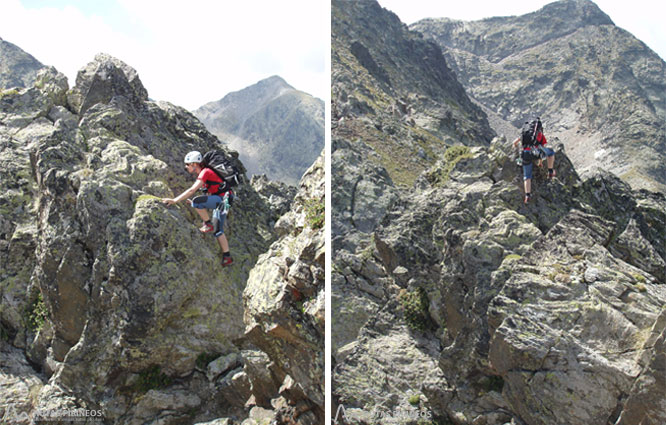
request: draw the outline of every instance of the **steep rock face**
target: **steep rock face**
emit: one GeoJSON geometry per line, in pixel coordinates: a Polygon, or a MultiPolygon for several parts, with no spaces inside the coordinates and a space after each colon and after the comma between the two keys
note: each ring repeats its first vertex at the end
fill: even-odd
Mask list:
{"type": "Polygon", "coordinates": [[[398,185],[410,185],[420,172],[432,165],[448,145],[457,144],[474,145],[487,144],[493,135],[484,113],[470,101],[434,44],[423,41],[419,35],[408,30],[395,15],[383,9],[374,1],[355,2],[333,1],[332,6],[332,124],[337,135],[348,138],[361,137],[376,152],[370,160],[383,166],[398,185]]]}
{"type": "MultiPolygon", "coordinates": [[[[490,145],[470,142],[467,146],[443,146],[431,165],[415,178],[413,187],[398,187],[390,164],[382,166],[380,149],[368,136],[368,127],[383,128],[385,116],[367,108],[341,118],[333,115],[332,178],[333,183],[332,240],[334,246],[332,279],[333,400],[348,423],[429,422],[463,424],[662,423],[665,415],[662,401],[650,395],[664,392],[662,352],[664,330],[666,197],[659,193],[637,191],[607,171],[593,168],[583,181],[562,145],[555,142],[557,179],[549,180],[545,169],[536,167],[532,186],[533,200],[528,206],[522,203],[522,174],[510,141],[498,136],[490,145]]],[[[373,14],[362,13],[370,2],[333,2],[333,39],[344,40],[338,9],[347,8],[347,32],[388,26],[380,8],[373,14]]],[[[382,80],[379,64],[374,77],[348,84],[346,89],[362,91],[369,81],[382,80]]],[[[386,143],[410,145],[410,140],[402,134],[386,143]]],[[[344,109],[345,99],[334,96],[333,111],[344,109]]],[[[344,66],[337,62],[334,50],[333,75],[342,75],[344,66]]],[[[367,45],[367,51],[384,48],[388,41],[376,40],[381,47],[367,45]]],[[[410,74],[423,77],[427,68],[410,74]]],[[[421,87],[422,81],[414,80],[411,87],[421,87]]],[[[345,52],[344,43],[333,46],[345,52]]],[[[589,19],[602,19],[591,13],[589,19]]]]}
{"type": "Polygon", "coordinates": [[[410,26],[440,45],[448,62],[472,97],[505,123],[494,126],[509,138],[517,136],[517,129],[529,116],[541,115],[547,134],[563,142],[578,171],[597,166],[610,170],[635,187],[665,192],[666,186],[663,151],[666,146],[666,63],[645,45],[630,34],[619,28],[593,3],[587,0],[563,0],[548,5],[536,12],[521,16],[491,18],[473,22],[456,21],[448,19],[425,19],[410,26]]]}
{"type": "MultiPolygon", "coordinates": [[[[324,158],[323,153],[312,167],[304,174],[290,212],[281,217],[275,227],[281,236],[259,260],[250,275],[244,292],[245,310],[245,335],[248,341],[268,355],[268,362],[264,361],[264,367],[247,369],[255,404],[266,409],[274,406],[279,423],[314,424],[324,423],[324,327],[325,323],[324,258],[325,251],[324,214],[324,187],[325,177],[324,158]]],[[[243,351],[248,358],[247,364],[256,364],[257,351],[243,351]]]]}
{"type": "Polygon", "coordinates": [[[38,73],[42,69],[46,67],[33,57],[22,50],[13,44],[0,38],[0,89],[21,88],[29,87],[34,83],[38,73]]]}
{"type": "Polygon", "coordinates": [[[293,185],[297,185],[303,174],[314,162],[324,146],[324,104],[321,100],[294,89],[278,76],[273,76],[237,92],[230,93],[220,100],[206,104],[193,112],[206,126],[211,132],[227,143],[229,147],[239,152],[240,158],[251,175],[264,174],[273,180],[277,180],[293,185]]]}
{"type": "Polygon", "coordinates": [[[428,169],[451,144],[482,145],[489,142],[493,134],[483,112],[473,104],[446,65],[437,48],[409,30],[392,14],[383,9],[375,2],[333,1],[332,6],[332,178],[332,224],[333,262],[336,266],[331,275],[332,283],[333,332],[332,337],[333,355],[337,358],[347,352],[341,348],[356,340],[360,328],[387,301],[384,287],[374,282],[380,272],[375,265],[358,261],[358,256],[365,256],[374,228],[396,200],[401,189],[409,186],[423,170],[428,169]]]}
{"type": "Polygon", "coordinates": [[[38,409],[99,408],[107,423],[178,423],[231,415],[243,416],[243,404],[249,395],[249,384],[235,340],[244,336],[242,290],[257,259],[275,239],[273,225],[286,205],[261,195],[249,184],[238,189],[239,200],[231,210],[226,229],[234,257],[234,267],[221,269],[218,243],[198,233],[196,215],[187,205],[166,208],[158,198],[170,197],[191,185],[192,177],[183,172],[182,157],[188,150],[224,149],[194,116],[183,109],[167,103],[150,101],[135,71],[115,58],[100,54],[78,74],[76,87],[69,91],[65,77],[51,69],[42,70],[32,87],[16,90],[0,99],[0,139],[3,165],[0,234],[3,354],[8,343],[20,349],[38,369],[24,378],[30,383],[30,402],[19,405],[2,397],[2,407],[18,414],[34,414],[38,409]]]}

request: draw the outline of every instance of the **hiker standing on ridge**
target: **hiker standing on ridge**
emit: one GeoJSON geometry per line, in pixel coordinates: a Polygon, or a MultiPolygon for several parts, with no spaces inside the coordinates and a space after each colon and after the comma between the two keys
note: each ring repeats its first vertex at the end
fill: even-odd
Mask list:
{"type": "Polygon", "coordinates": [[[222,266],[228,266],[232,264],[233,260],[230,254],[228,242],[223,230],[224,225],[233,192],[222,179],[212,169],[203,166],[203,158],[201,153],[193,150],[186,155],[184,161],[186,170],[191,174],[197,176],[195,183],[188,189],[175,198],[163,198],[162,202],[168,205],[172,205],[187,199],[202,219],[203,225],[199,230],[203,233],[213,232],[223,252],[222,266]],[[190,199],[202,186],[207,194],[190,199]],[[213,215],[216,223],[211,222],[207,209],[214,209],[213,215]]]}
{"type": "Polygon", "coordinates": [[[554,168],[554,157],[555,153],[552,149],[545,147],[547,142],[542,130],[542,124],[538,116],[533,121],[525,122],[520,136],[513,142],[513,146],[517,147],[518,143],[522,141],[522,150],[519,161],[523,168],[523,174],[525,194],[524,203],[527,204],[531,198],[531,183],[533,167],[533,161],[538,158],[540,167],[542,164],[542,159],[545,157],[547,161],[548,171],[548,178],[551,179],[556,175],[554,168]]]}

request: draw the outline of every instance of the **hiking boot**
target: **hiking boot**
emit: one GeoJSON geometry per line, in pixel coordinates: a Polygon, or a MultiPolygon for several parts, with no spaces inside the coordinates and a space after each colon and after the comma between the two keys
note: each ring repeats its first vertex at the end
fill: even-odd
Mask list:
{"type": "Polygon", "coordinates": [[[552,170],[549,170],[548,177],[549,180],[556,176],[556,171],[554,169],[550,169],[552,170]]]}
{"type": "Polygon", "coordinates": [[[222,267],[226,267],[231,265],[233,264],[233,260],[231,256],[226,256],[228,257],[223,257],[222,262],[222,267]]]}
{"type": "Polygon", "coordinates": [[[205,233],[213,232],[214,230],[214,226],[210,223],[206,222],[208,223],[204,223],[202,227],[200,228],[199,229],[200,232],[205,233]]]}
{"type": "Polygon", "coordinates": [[[526,194],[524,200],[524,204],[528,204],[531,199],[531,194],[526,194]]]}

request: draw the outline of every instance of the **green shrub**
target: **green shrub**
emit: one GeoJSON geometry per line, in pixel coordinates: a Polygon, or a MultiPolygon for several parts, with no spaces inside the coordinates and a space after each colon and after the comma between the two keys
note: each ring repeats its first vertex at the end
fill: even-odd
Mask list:
{"type": "Polygon", "coordinates": [[[197,358],[195,363],[197,368],[204,370],[207,368],[208,364],[219,357],[219,354],[215,353],[208,353],[204,352],[204,353],[199,354],[197,358]]]}
{"type": "Polygon", "coordinates": [[[8,331],[0,324],[0,340],[7,342],[10,340],[10,336],[8,331]]]}
{"type": "Polygon", "coordinates": [[[25,313],[25,319],[27,328],[32,332],[37,332],[42,329],[48,315],[48,312],[41,293],[40,291],[37,296],[33,302],[26,308],[25,313]]]}
{"type": "Polygon", "coordinates": [[[411,395],[408,399],[408,402],[413,406],[418,406],[420,402],[420,395],[416,394],[415,395],[411,395]]]}
{"type": "Polygon", "coordinates": [[[133,385],[133,389],[138,392],[145,393],[152,389],[158,389],[165,388],[171,385],[173,383],[173,379],[163,373],[158,365],[154,365],[140,372],[137,382],[133,385]]]}
{"type": "Polygon", "coordinates": [[[433,185],[441,185],[446,183],[450,179],[450,174],[453,170],[458,162],[463,159],[472,158],[473,156],[468,146],[456,145],[448,148],[444,154],[444,160],[441,167],[430,173],[427,176],[428,181],[433,185]]]}
{"type": "Polygon", "coordinates": [[[17,95],[19,93],[18,89],[14,88],[4,90],[0,88],[0,100],[4,98],[4,97],[8,97],[17,95]]]}
{"type": "Polygon", "coordinates": [[[404,291],[400,294],[399,299],[403,308],[404,313],[404,317],[409,327],[416,330],[423,331],[429,327],[430,322],[428,310],[429,301],[426,292],[423,288],[420,287],[412,291],[404,291]]]}
{"type": "Polygon", "coordinates": [[[325,198],[323,197],[321,198],[314,198],[308,199],[304,201],[304,207],[306,215],[306,220],[310,227],[314,229],[319,229],[324,227],[325,221],[325,198]]]}
{"type": "Polygon", "coordinates": [[[444,154],[444,158],[447,163],[454,163],[465,157],[469,157],[470,152],[470,148],[466,146],[460,145],[455,145],[457,146],[452,146],[448,148],[444,154]]]}
{"type": "Polygon", "coordinates": [[[504,379],[500,376],[496,376],[487,376],[483,377],[479,383],[482,389],[486,392],[494,391],[502,393],[501,392],[503,388],[504,384],[504,379]]]}

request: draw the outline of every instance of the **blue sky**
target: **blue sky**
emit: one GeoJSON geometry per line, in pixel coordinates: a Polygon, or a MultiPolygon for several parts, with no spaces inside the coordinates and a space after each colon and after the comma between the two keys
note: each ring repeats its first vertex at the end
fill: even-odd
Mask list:
{"type": "MultiPolygon", "coordinates": [[[[535,11],[555,0],[521,0],[499,1],[477,0],[449,1],[437,0],[378,0],[382,6],[396,13],[404,23],[410,24],[427,17],[445,17],[464,20],[476,20],[496,16],[502,16],[521,15],[535,11]]],[[[663,6],[658,6],[659,2],[652,0],[593,0],[601,10],[609,16],[616,26],[623,28],[645,43],[663,59],[666,59],[666,26],[664,22],[665,13],[663,6]]]]}
{"type": "Polygon", "coordinates": [[[191,109],[221,98],[230,92],[242,89],[272,75],[279,75],[295,88],[323,99],[330,93],[326,62],[329,57],[330,10],[325,1],[299,0],[276,1],[270,0],[184,0],[1,0],[0,14],[3,18],[0,37],[18,46],[46,65],[54,66],[68,77],[70,86],[74,85],[76,73],[101,52],[111,54],[136,69],[151,98],[170,102],[191,109]]]}

